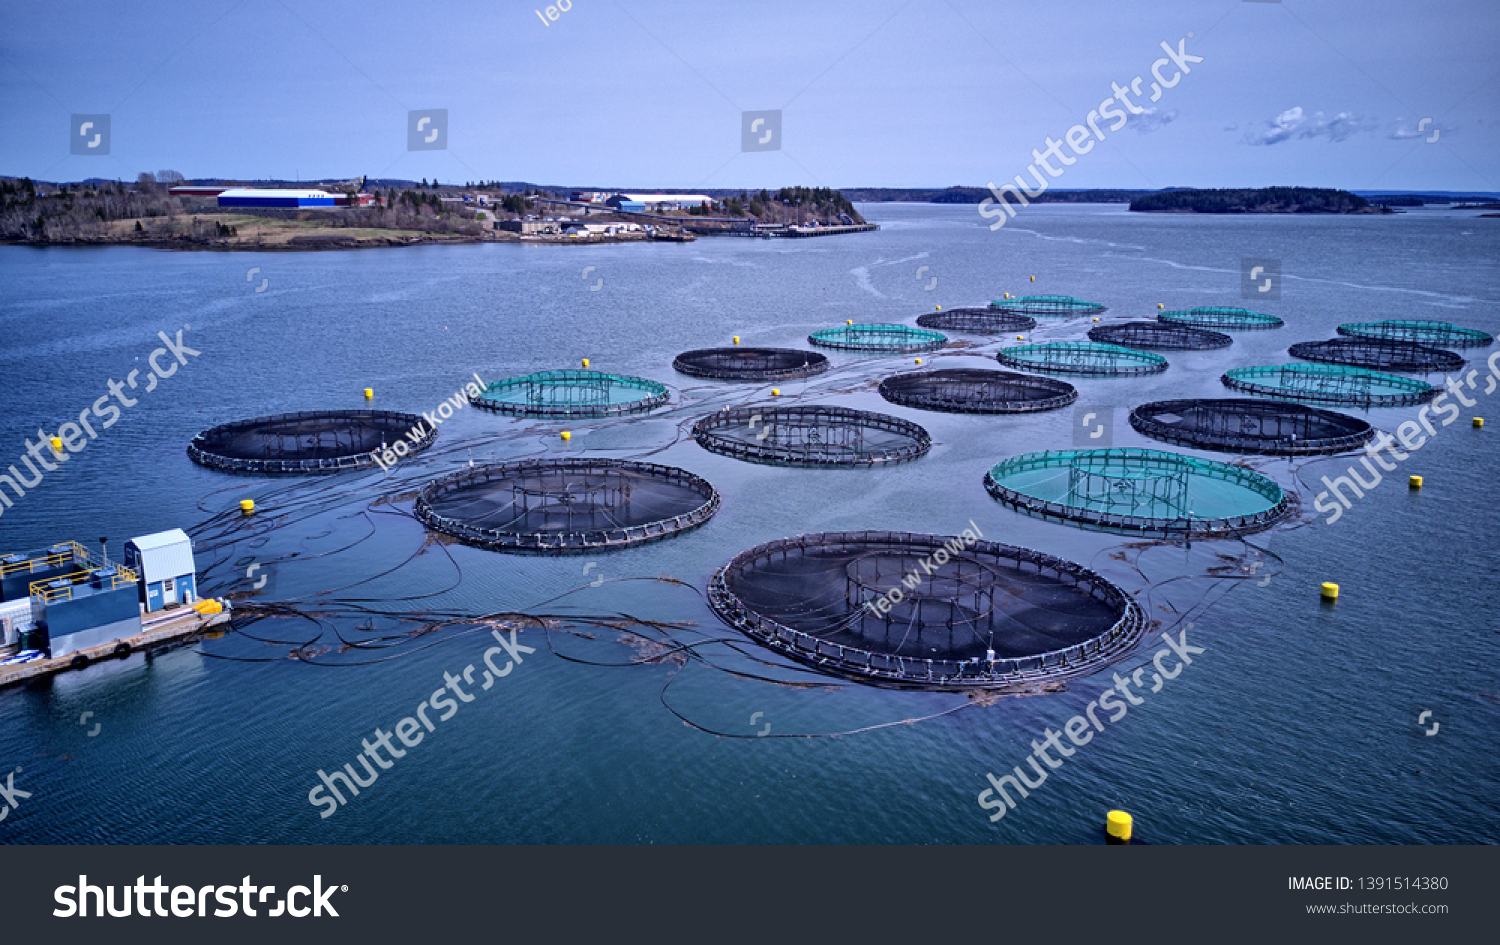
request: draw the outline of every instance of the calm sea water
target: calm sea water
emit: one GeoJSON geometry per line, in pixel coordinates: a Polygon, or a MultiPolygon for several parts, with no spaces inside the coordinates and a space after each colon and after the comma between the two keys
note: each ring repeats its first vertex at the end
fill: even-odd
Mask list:
{"type": "MultiPolygon", "coordinates": [[[[75,417],[179,329],[200,353],[0,518],[0,552],[109,535],[114,555],[125,537],[181,526],[194,531],[205,592],[246,591],[249,562],[275,578],[257,599],[290,601],[310,616],[263,622],[237,633],[0,692],[0,768],[30,793],[0,826],[3,842],[360,843],[535,842],[1097,842],[1107,809],[1132,811],[1138,836],[1155,843],[1495,842],[1500,839],[1500,622],[1494,607],[1500,521],[1492,490],[1500,447],[1500,394],[1480,401],[1331,526],[1312,516],[1310,486],[1351,460],[1255,463],[1306,500],[1304,523],[1249,539],[1277,556],[1245,580],[1257,552],[1241,542],[1142,545],[1002,510],[980,484],[989,465],[1016,452],[1072,446],[1072,410],[1004,418],[935,414],[886,405],[872,386],[912,360],[833,353],[829,375],[781,385],[784,400],[880,409],[925,424],[935,445],[921,461],[878,471],[794,470],[748,465],[701,451],[684,430],[705,411],[768,399],[768,386],[698,382],[671,371],[676,352],[729,342],[803,347],[809,331],[853,320],[908,322],[931,307],[982,304],[1005,293],[1066,293],[1109,305],[1108,320],[1200,305],[1240,305],[1240,257],[1281,259],[1284,297],[1252,306],[1285,318],[1282,331],[1240,333],[1229,350],[1171,353],[1168,372],[1144,379],[1078,379],[1082,402],[1114,409],[1114,444],[1152,446],[1125,423],[1129,405],[1170,396],[1226,396],[1218,377],[1227,367],[1283,362],[1290,342],[1331,337],[1339,322],[1409,316],[1500,331],[1500,221],[1434,207],[1387,218],[1141,216],[1117,206],[1034,206],[993,234],[971,207],[864,206],[880,232],[824,239],[571,247],[469,246],[288,254],[0,247],[0,364],[8,392],[0,416],[0,465],[20,457],[26,437],[75,417]],[[802,531],[877,528],[956,534],[973,521],[987,537],[1086,562],[1137,596],[1152,616],[1207,652],[1077,753],[997,825],[975,796],[1111,684],[1107,672],[1051,693],[970,706],[962,696],[881,691],[767,666],[708,610],[701,594],[715,568],[745,547],[802,531]],[[385,474],[292,480],[224,476],[192,465],[183,450],[194,432],[228,420],[301,409],[362,407],[369,386],[377,407],[430,412],[475,372],[485,379],[577,364],[585,356],[595,368],[651,377],[673,387],[673,406],[643,421],[575,425],[569,451],[676,464],[711,479],[724,497],[721,512],[702,529],[664,542],[590,557],[520,558],[432,541],[407,513],[417,484],[469,462],[565,453],[556,426],[462,410],[442,427],[437,448],[385,474]],[[614,619],[518,636],[537,652],[453,715],[327,820],[307,798],[319,771],[339,768],[484,652],[485,638],[456,626],[380,649],[344,650],[339,640],[401,631],[388,612],[421,609],[461,615],[513,610],[614,619]],[[703,659],[641,666],[618,615],[682,624],[668,633],[703,659]],[[1319,604],[1319,583],[1342,584],[1337,606],[1319,604]],[[246,496],[262,510],[248,522],[229,512],[246,496]],[[1408,473],[1427,477],[1420,494],[1405,488],[1408,473]],[[787,687],[754,676],[821,684],[787,687]]],[[[991,366],[1000,341],[953,335],[966,344],[924,359],[929,366],[991,366]]],[[[1083,338],[1088,318],[1045,323],[1034,340],[1083,338]]],[[[1389,431],[1415,410],[1357,411],[1389,431]]],[[[1159,641],[1115,669],[1148,662],[1159,641]]]]}

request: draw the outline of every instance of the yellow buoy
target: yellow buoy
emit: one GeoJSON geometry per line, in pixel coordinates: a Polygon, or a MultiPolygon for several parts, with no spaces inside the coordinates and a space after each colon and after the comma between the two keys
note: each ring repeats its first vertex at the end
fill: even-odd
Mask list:
{"type": "Polygon", "coordinates": [[[1024,336],[1020,335],[1017,335],[1017,340],[1020,341],[1024,341],[1024,336]]]}
{"type": "Polygon", "coordinates": [[[1164,305],[1162,303],[1158,303],[1158,309],[1164,309],[1164,305]]]}
{"type": "Polygon", "coordinates": [[[921,358],[915,358],[915,364],[919,365],[923,362],[921,358]]]}
{"type": "Polygon", "coordinates": [[[571,438],[571,433],[568,431],[562,431],[560,435],[563,441],[569,441],[571,438]]]}
{"type": "Polygon", "coordinates": [[[51,446],[54,451],[60,454],[63,450],[63,442],[61,438],[57,436],[50,437],[51,446]]]}
{"type": "Polygon", "coordinates": [[[1098,322],[1101,320],[1097,317],[1094,317],[1093,320],[1094,322],[1098,322]]]}
{"type": "Polygon", "coordinates": [[[1474,428],[1482,428],[1484,424],[1484,419],[1475,417],[1477,418],[1473,418],[1472,424],[1474,428]]]}
{"type": "Polygon", "coordinates": [[[1119,843],[1128,843],[1131,839],[1133,827],[1133,818],[1129,813],[1119,810],[1113,810],[1107,813],[1106,830],[1110,842],[1119,843]]]}
{"type": "Polygon", "coordinates": [[[846,325],[851,326],[855,323],[850,319],[846,321],[846,325]]]}
{"type": "Polygon", "coordinates": [[[1035,277],[1034,275],[1030,277],[1030,281],[1033,282],[1035,282],[1035,277]]]}
{"type": "Polygon", "coordinates": [[[1324,600],[1334,601],[1338,599],[1339,593],[1339,584],[1328,582],[1324,582],[1321,587],[1321,595],[1324,600]]]}
{"type": "Polygon", "coordinates": [[[735,335],[737,336],[733,336],[733,342],[736,346],[740,344],[740,336],[735,335]]]}
{"type": "Polygon", "coordinates": [[[374,393],[372,388],[365,388],[364,391],[364,397],[368,400],[373,399],[374,393]]]}
{"type": "Polygon", "coordinates": [[[771,391],[772,396],[780,396],[780,390],[774,387],[771,391]]]}
{"type": "Polygon", "coordinates": [[[247,515],[252,514],[255,510],[255,502],[251,499],[243,499],[238,503],[243,514],[247,515]]]}
{"type": "Polygon", "coordinates": [[[1419,475],[1411,475],[1409,478],[1409,486],[1413,489],[1421,489],[1423,485],[1423,477],[1419,475]]]}
{"type": "Polygon", "coordinates": [[[941,310],[941,306],[940,305],[936,305],[935,308],[939,311],[941,310]]]}
{"type": "Polygon", "coordinates": [[[588,358],[583,358],[581,363],[583,368],[588,368],[590,363],[588,358]]]}

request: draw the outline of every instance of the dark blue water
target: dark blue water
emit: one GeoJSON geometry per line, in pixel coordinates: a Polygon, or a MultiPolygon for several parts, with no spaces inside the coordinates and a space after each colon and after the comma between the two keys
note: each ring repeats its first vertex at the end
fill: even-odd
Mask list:
{"type": "MultiPolygon", "coordinates": [[[[116,555],[124,538],[178,526],[193,528],[206,592],[245,591],[245,565],[261,560],[276,580],[260,594],[325,618],[261,621],[247,633],[307,648],[233,634],[0,692],[0,768],[30,793],[0,826],[7,842],[1096,842],[1107,809],[1131,810],[1138,835],[1154,842],[1464,842],[1500,840],[1500,626],[1493,606],[1500,524],[1492,494],[1500,445],[1500,397],[1483,398],[1331,526],[1313,515],[1307,486],[1351,461],[1251,463],[1305,496],[1302,523],[1249,539],[1278,557],[1265,559],[1241,541],[1149,546],[1005,512],[982,489],[984,470],[1006,455],[1072,445],[1072,410],[1000,418],[935,414],[886,405],[872,386],[912,360],[833,353],[829,375],[780,385],[785,399],[878,409],[925,424],[935,445],[919,462],[877,471],[793,470],[744,464],[700,450],[684,429],[707,410],[767,398],[767,387],[697,382],[670,370],[679,350],[727,343],[802,346],[809,331],[853,320],[911,322],[921,311],[1034,292],[1070,294],[1108,304],[1107,320],[1199,305],[1239,305],[1241,256],[1282,259],[1284,298],[1254,306],[1287,319],[1282,331],[1240,333],[1229,350],[1171,353],[1168,372],[1144,379],[1079,379],[1082,402],[1118,408],[1171,396],[1221,396],[1224,368],[1283,361],[1288,343],[1330,337],[1339,322],[1410,316],[1500,331],[1500,241],[1493,221],[1439,208],[1380,218],[1137,216],[1116,207],[1033,207],[993,234],[971,208],[881,204],[862,209],[881,232],[823,239],[570,247],[466,246],[314,253],[181,253],[136,249],[0,249],[0,365],[7,395],[0,417],[0,465],[20,457],[24,438],[77,416],[178,329],[200,353],[0,518],[0,552],[109,535],[116,555]],[[1079,751],[997,825],[975,801],[980,791],[1110,685],[1108,674],[1068,684],[1067,691],[971,705],[961,696],[880,691],[762,665],[720,643],[699,647],[700,661],[615,666],[644,658],[624,623],[525,629],[517,639],[536,650],[326,820],[307,799],[318,773],[351,762],[377,726],[388,732],[452,674],[481,663],[485,638],[454,626],[380,650],[343,650],[338,639],[401,629],[389,616],[347,617],[352,600],[372,610],[620,615],[676,623],[671,640],[738,639],[709,612],[700,594],[716,567],[747,546],[804,531],[877,527],[954,535],[973,520],[988,537],[1086,562],[1137,596],[1153,618],[1207,650],[1181,675],[1079,751]],[[719,515],[692,534],[590,558],[517,558],[434,541],[406,513],[419,483],[463,464],[567,451],[674,463],[709,478],[724,496],[719,515]],[[565,449],[557,426],[463,410],[442,426],[437,446],[391,473],[289,481],[231,477],[193,466],[183,451],[193,433],[219,422],[283,411],[364,406],[430,411],[465,381],[575,365],[585,356],[599,369],[646,376],[673,386],[673,406],[645,420],[576,425],[565,449]],[[1343,586],[1337,606],[1319,604],[1320,581],[1343,586]],[[228,514],[242,497],[258,499],[254,520],[228,514]],[[1416,722],[1423,710],[1441,725],[1431,737],[1416,722]],[[821,684],[789,688],[743,674],[821,684]],[[1410,472],[1427,477],[1420,494],[1405,488],[1410,472]]],[[[966,344],[923,359],[938,366],[992,366],[996,341],[954,335],[966,344]]],[[[1081,339],[1092,319],[1047,323],[1027,340],[1081,339]]],[[[1117,409],[1114,444],[1157,446],[1132,432],[1117,409]]],[[[1416,410],[1359,412],[1389,431],[1416,410]]],[[[1157,642],[1116,669],[1148,662],[1157,642]]]]}

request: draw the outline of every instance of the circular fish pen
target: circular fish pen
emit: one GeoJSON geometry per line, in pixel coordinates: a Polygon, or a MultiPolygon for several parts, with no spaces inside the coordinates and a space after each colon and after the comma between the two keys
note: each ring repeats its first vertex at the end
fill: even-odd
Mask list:
{"type": "Polygon", "coordinates": [[[1078,392],[1072,385],[1057,379],[986,369],[942,369],[894,375],[881,382],[879,392],[886,400],[899,405],[937,411],[985,414],[1006,414],[1049,410],[1065,406],[1078,400],[1078,392]]]}
{"type": "Polygon", "coordinates": [[[674,369],[680,373],[696,377],[730,380],[765,381],[789,379],[817,375],[829,369],[829,362],[826,356],[820,353],[795,349],[747,347],[736,346],[693,350],[678,355],[673,362],[674,369]]]}
{"type": "Polygon", "coordinates": [[[1274,316],[1253,312],[1242,308],[1224,307],[1200,307],[1187,310],[1167,311],[1158,314],[1157,319],[1166,323],[1191,327],[1218,330],[1263,330],[1284,327],[1284,321],[1274,316]]]}
{"type": "Polygon", "coordinates": [[[890,353],[908,353],[935,350],[945,346],[947,338],[938,332],[895,324],[857,324],[850,326],[815,331],[809,337],[809,342],[815,345],[833,349],[890,353]]]}
{"type": "Polygon", "coordinates": [[[665,385],[643,378],[585,370],[555,370],[504,379],[487,384],[484,390],[468,399],[476,406],[510,416],[549,419],[602,418],[647,411],[667,403],[669,396],[665,385]]]}
{"type": "Polygon", "coordinates": [[[332,472],[376,467],[376,457],[389,449],[399,458],[424,450],[436,439],[436,429],[425,423],[421,416],[380,410],[332,410],[281,414],[217,425],[196,435],[186,449],[191,460],[208,468],[237,472],[275,474],[332,472]]]}
{"type": "Polygon", "coordinates": [[[1056,342],[1043,344],[1015,346],[998,351],[997,358],[1001,363],[1011,367],[1054,373],[1102,376],[1127,376],[1159,373],[1167,370],[1168,362],[1161,356],[1116,345],[1093,342],[1056,342]]]}
{"type": "Polygon", "coordinates": [[[1092,674],[1126,656],[1142,636],[1147,621],[1139,605],[1115,585],[1080,565],[1035,551],[980,539],[970,532],[954,538],[898,532],[868,531],[816,533],[769,542],[738,554],[711,578],[709,604],[721,620],[768,648],[812,668],[880,687],[955,691],[1001,688],[1092,674]]]}
{"type": "Polygon", "coordinates": [[[1151,449],[1119,448],[1098,450],[1037,452],[1019,455],[995,464],[984,477],[985,489],[1004,506],[1040,517],[1071,522],[1089,528],[1152,538],[1224,538],[1265,529],[1290,511],[1290,497],[1270,478],[1240,466],[1151,449]]]}
{"type": "Polygon", "coordinates": [[[833,406],[815,406],[745,407],[724,410],[702,418],[693,426],[692,435],[704,449],[745,461],[773,465],[804,467],[848,467],[887,464],[917,459],[931,448],[929,432],[915,423],[883,414],[833,406]]]}
{"type": "Polygon", "coordinates": [[[1245,398],[1233,399],[1187,399],[1151,402],[1134,408],[1129,416],[1132,427],[1144,435],[1180,446],[1228,452],[1269,455],[1302,455],[1334,453],[1361,447],[1375,436],[1372,426],[1362,419],[1302,404],[1245,398]]]}
{"type": "Polygon", "coordinates": [[[1460,327],[1446,322],[1427,320],[1386,320],[1378,322],[1342,324],[1338,326],[1337,333],[1343,336],[1381,340],[1403,341],[1443,348],[1483,347],[1493,343],[1493,337],[1485,332],[1460,327]]]}
{"type": "Polygon", "coordinates": [[[1220,377],[1223,384],[1238,391],[1281,399],[1347,406],[1403,406],[1419,404],[1437,397],[1438,389],[1424,381],[1348,366],[1321,364],[1291,364],[1287,365],[1233,368],[1220,377]]]}
{"type": "Polygon", "coordinates": [[[1345,365],[1373,369],[1413,372],[1456,371],[1464,365],[1465,359],[1453,352],[1412,342],[1343,337],[1319,342],[1303,342],[1292,345],[1288,352],[1294,357],[1309,361],[1345,365]]]}
{"type": "Polygon", "coordinates": [[[1054,295],[1036,295],[1007,299],[995,300],[991,302],[991,308],[1006,313],[1034,316],[1055,317],[1067,317],[1098,314],[1107,310],[1105,305],[1068,296],[1054,295]]]}
{"type": "Polygon", "coordinates": [[[719,507],[720,497],[709,481],[676,467],[611,459],[568,458],[533,460],[470,467],[427,484],[418,494],[413,512],[427,527],[473,545],[504,552],[563,554],[619,547],[660,539],[697,527],[712,517],[719,507]]]}
{"type": "Polygon", "coordinates": [[[1113,325],[1097,326],[1089,330],[1088,337],[1092,341],[1139,349],[1209,350],[1230,346],[1234,341],[1230,336],[1219,332],[1156,321],[1134,321],[1113,325]]]}
{"type": "Polygon", "coordinates": [[[1036,320],[1030,316],[1005,312],[992,308],[967,307],[927,313],[917,317],[917,324],[925,328],[982,334],[990,334],[1032,330],[1037,325],[1036,320]]]}

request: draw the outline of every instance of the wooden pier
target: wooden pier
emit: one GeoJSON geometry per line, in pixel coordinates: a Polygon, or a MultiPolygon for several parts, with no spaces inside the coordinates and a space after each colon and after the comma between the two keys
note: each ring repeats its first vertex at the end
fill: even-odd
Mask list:
{"type": "Polygon", "coordinates": [[[77,651],[58,658],[34,660],[28,663],[0,666],[0,688],[73,669],[81,669],[98,661],[155,648],[193,636],[216,626],[228,624],[232,615],[228,610],[208,615],[186,607],[154,615],[144,621],[141,633],[77,651]]]}

